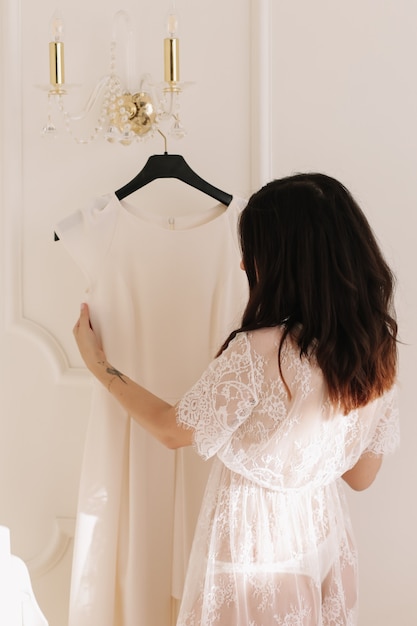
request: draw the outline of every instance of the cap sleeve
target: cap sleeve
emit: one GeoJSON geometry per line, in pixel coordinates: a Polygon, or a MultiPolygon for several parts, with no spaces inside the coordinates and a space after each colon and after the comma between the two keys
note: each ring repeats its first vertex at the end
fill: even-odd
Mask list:
{"type": "Polygon", "coordinates": [[[377,410],[376,421],[375,427],[372,433],[370,441],[365,451],[366,452],[385,455],[393,453],[399,445],[400,441],[398,394],[397,386],[395,384],[391,389],[382,396],[380,400],[380,405],[377,410]]]}
{"type": "Polygon", "coordinates": [[[117,212],[110,195],[97,198],[88,206],[71,214],[55,225],[55,231],[64,246],[85,275],[90,283],[95,279],[102,266],[103,261],[111,244],[117,220],[117,212]]]}
{"type": "Polygon", "coordinates": [[[209,366],[194,386],[185,394],[176,407],[177,419],[180,424],[194,430],[194,443],[197,451],[204,459],[208,459],[218,452],[228,441],[237,428],[249,417],[258,400],[255,388],[252,361],[249,343],[245,333],[239,333],[230,343],[226,350],[216,359],[209,366]]]}

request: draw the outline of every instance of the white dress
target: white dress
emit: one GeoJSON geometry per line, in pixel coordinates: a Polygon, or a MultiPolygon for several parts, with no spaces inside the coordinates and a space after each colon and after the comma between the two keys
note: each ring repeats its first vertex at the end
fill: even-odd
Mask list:
{"type": "Polygon", "coordinates": [[[222,355],[211,364],[201,378],[181,400],[177,407],[178,422],[194,429],[195,448],[204,459],[215,456],[198,523],[177,626],[352,626],[357,623],[357,556],[343,490],[342,474],[352,467],[365,451],[383,454],[392,452],[400,441],[394,388],[372,403],[345,416],[330,405],[321,371],[313,360],[300,359],[298,350],[290,340],[286,340],[282,354],[283,375],[292,392],[289,398],[278,372],[277,353],[281,329],[271,328],[237,335],[222,355]]]}
{"type": "MultiPolygon", "coordinates": [[[[112,194],[97,199],[88,207],[71,215],[55,227],[58,237],[87,276],[87,295],[93,326],[101,338],[109,361],[121,371],[173,405],[201,375],[232,328],[238,325],[247,297],[247,279],[239,267],[240,257],[237,235],[237,219],[246,202],[235,197],[227,209],[221,205],[186,216],[167,219],[118,199],[112,194]]],[[[180,599],[195,526],[209,468],[191,448],[174,453],[166,449],[139,427],[101,385],[94,383],[79,493],[70,600],[70,626],[167,626],[172,619],[171,595],[180,599]]]]}

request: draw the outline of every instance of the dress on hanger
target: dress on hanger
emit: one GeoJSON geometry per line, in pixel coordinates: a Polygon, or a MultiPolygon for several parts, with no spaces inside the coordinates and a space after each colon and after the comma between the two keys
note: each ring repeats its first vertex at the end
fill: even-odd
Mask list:
{"type": "Polygon", "coordinates": [[[314,359],[301,358],[298,346],[287,338],[282,351],[282,372],[292,394],[289,399],[277,367],[277,353],[282,331],[276,327],[238,334],[179,403],[177,413],[179,422],[194,429],[194,445],[203,459],[214,458],[195,535],[177,626],[355,626],[357,622],[357,556],[341,476],[356,463],[364,452],[387,454],[394,451],[399,441],[398,415],[395,387],[367,406],[344,415],[330,404],[322,373],[314,359]]]}
{"type": "MultiPolygon", "coordinates": [[[[89,304],[92,323],[101,340],[109,360],[124,373],[167,401],[175,404],[200,376],[229,332],[238,325],[247,299],[247,279],[239,266],[240,254],[237,236],[237,219],[246,202],[235,197],[227,208],[221,205],[186,216],[162,217],[110,195],[96,199],[86,210],[74,212],[55,227],[58,237],[87,277],[86,300],[89,304]]],[[[210,464],[203,462],[192,448],[171,452],[154,440],[133,421],[105,389],[93,382],[93,393],[80,482],[71,587],[69,626],[136,626],[140,624],[167,626],[171,619],[171,596],[180,598],[196,520],[210,464]]]]}

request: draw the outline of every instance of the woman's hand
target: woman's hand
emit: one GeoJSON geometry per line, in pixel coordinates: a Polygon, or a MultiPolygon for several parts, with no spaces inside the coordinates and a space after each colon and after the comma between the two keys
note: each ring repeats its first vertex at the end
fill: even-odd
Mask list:
{"type": "Polygon", "coordinates": [[[175,408],[167,402],[151,393],[109,364],[99,341],[91,326],[88,307],[83,302],[79,319],[75,325],[73,331],[80,353],[87,367],[93,374],[124,408],[127,414],[168,448],[175,449],[182,446],[191,445],[193,438],[193,431],[177,424],[175,408]]]}
{"type": "Polygon", "coordinates": [[[88,369],[94,373],[98,366],[102,367],[106,360],[105,354],[97,337],[92,328],[90,321],[88,305],[84,303],[81,306],[81,311],[80,316],[73,329],[73,333],[81,355],[88,369]]]}

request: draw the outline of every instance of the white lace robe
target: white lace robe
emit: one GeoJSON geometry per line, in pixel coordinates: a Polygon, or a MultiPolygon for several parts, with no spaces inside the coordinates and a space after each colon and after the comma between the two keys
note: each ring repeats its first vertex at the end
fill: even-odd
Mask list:
{"type": "Polygon", "coordinates": [[[399,441],[398,416],[395,400],[395,388],[367,406],[345,416],[330,405],[321,372],[313,359],[299,358],[299,350],[287,339],[282,354],[283,375],[292,393],[290,400],[278,372],[277,353],[281,330],[274,328],[238,334],[223,354],[212,363],[200,379],[176,406],[179,423],[194,429],[194,441],[197,452],[206,459],[216,455],[208,482],[196,532],[177,626],[353,626],[357,620],[357,556],[340,476],[353,466],[365,451],[384,454],[394,451],[399,441]]]}

